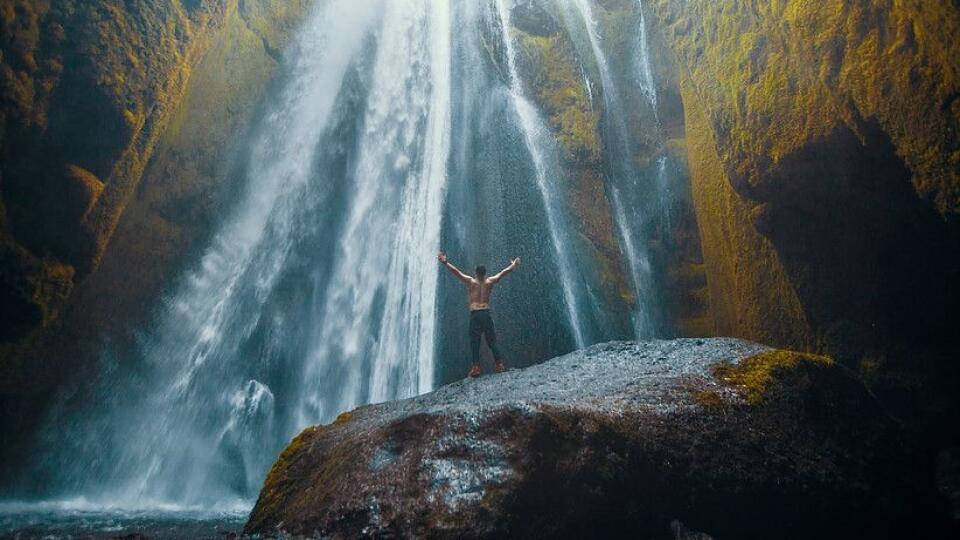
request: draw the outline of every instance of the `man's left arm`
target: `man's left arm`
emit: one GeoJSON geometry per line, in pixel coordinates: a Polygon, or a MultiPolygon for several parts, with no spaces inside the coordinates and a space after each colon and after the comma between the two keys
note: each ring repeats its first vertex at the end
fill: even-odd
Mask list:
{"type": "Polygon", "coordinates": [[[493,276],[490,277],[488,281],[491,283],[497,283],[504,277],[511,272],[520,265],[520,257],[515,257],[517,258],[512,259],[510,265],[509,265],[501,271],[493,276]]]}

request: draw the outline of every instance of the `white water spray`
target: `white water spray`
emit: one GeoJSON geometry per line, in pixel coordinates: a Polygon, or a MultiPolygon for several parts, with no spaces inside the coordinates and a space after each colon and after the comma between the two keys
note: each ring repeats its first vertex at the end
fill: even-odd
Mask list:
{"type": "Polygon", "coordinates": [[[637,63],[638,75],[641,89],[656,113],[657,109],[657,91],[651,65],[647,32],[647,27],[642,0],[638,0],[638,4],[640,13],[638,46],[640,52],[637,63]]]}
{"type": "MultiPolygon", "coordinates": [[[[449,235],[470,239],[490,232],[480,228],[505,216],[488,208],[472,208],[466,196],[453,208],[447,198],[450,170],[459,170],[456,187],[479,191],[469,174],[470,147],[450,154],[454,119],[491,114],[496,123],[462,127],[486,149],[505,132],[523,134],[523,148],[503,154],[502,172],[534,170],[535,186],[506,177],[498,189],[485,184],[487,200],[522,195],[523,233],[534,244],[546,237],[558,268],[529,274],[522,297],[541,294],[550,305],[534,306],[564,335],[545,338],[561,347],[589,345],[597,337],[586,313],[595,312],[601,284],[585,270],[591,261],[579,260],[560,180],[565,174],[549,127],[523,88],[506,0],[496,0],[489,10],[438,0],[328,0],[317,5],[289,53],[285,73],[250,141],[241,190],[228,215],[222,216],[195,264],[171,288],[133,352],[104,353],[103,374],[84,401],[63,400],[49,422],[37,468],[55,472],[52,496],[86,496],[92,505],[137,507],[249,505],[280,449],[304,426],[330,421],[338,414],[364,403],[407,397],[433,389],[437,375],[438,269],[434,257],[444,237],[443,216],[476,212],[476,222],[453,221],[449,235]],[[506,52],[506,83],[487,59],[490,52],[463,37],[461,25],[493,26],[506,52]],[[470,111],[458,111],[452,63],[493,83],[470,89],[470,111]],[[454,56],[457,46],[470,54],[454,56]]],[[[626,223],[629,212],[614,189],[614,211],[617,223],[626,223]]],[[[640,260],[632,237],[622,230],[629,261],[640,260]]],[[[614,96],[613,83],[604,78],[604,96],[614,96]]],[[[590,97],[599,90],[586,81],[590,97]]]]}

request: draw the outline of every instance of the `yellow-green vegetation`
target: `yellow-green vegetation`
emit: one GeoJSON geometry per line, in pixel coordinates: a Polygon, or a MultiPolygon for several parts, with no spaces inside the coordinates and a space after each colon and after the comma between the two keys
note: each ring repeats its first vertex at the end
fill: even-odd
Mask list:
{"type": "MultiPolygon", "coordinates": [[[[811,347],[820,339],[807,320],[812,308],[802,302],[792,279],[806,271],[801,260],[792,262],[790,277],[776,248],[756,231],[767,209],[754,203],[779,193],[781,203],[791,203],[790,191],[802,183],[820,198],[834,190],[841,196],[845,185],[839,174],[817,174],[831,170],[823,148],[841,158],[856,150],[840,148],[836,133],[850,133],[866,147],[878,138],[889,139],[897,158],[907,166],[918,200],[929,201],[949,224],[960,216],[960,39],[960,8],[953,2],[850,0],[751,2],[719,2],[711,0],[650,0],[651,20],[680,65],[694,197],[708,272],[712,306],[717,314],[718,332],[794,347],[811,347]]],[[[808,288],[822,291],[823,282],[810,282],[808,288]]]]}
{"type": "Polygon", "coordinates": [[[362,443],[349,439],[319,447],[315,446],[326,430],[334,429],[344,422],[339,419],[331,425],[307,428],[287,446],[269,472],[262,488],[256,505],[246,525],[248,531],[256,529],[264,520],[284,516],[292,517],[311,509],[321,507],[344,488],[339,482],[344,482],[344,476],[366,448],[362,443]],[[311,485],[316,487],[305,493],[296,490],[302,483],[304,478],[309,478],[311,485]]]}
{"type": "Polygon", "coordinates": [[[770,242],[755,230],[749,218],[749,206],[733,189],[722,164],[708,119],[690,87],[688,81],[680,87],[684,96],[688,154],[693,196],[710,294],[709,300],[717,334],[732,335],[805,349],[812,344],[809,326],[798,296],[770,242]]]}
{"type": "MultiPolygon", "coordinates": [[[[50,8],[49,2],[40,2],[29,0],[6,0],[0,3],[0,81],[0,146],[4,143],[6,133],[15,125],[21,125],[27,129],[42,127],[46,121],[46,101],[59,73],[58,66],[47,62],[38,54],[41,40],[40,22],[46,15],[50,8]]],[[[51,40],[62,39],[62,34],[47,36],[51,40]]]]}
{"type": "Polygon", "coordinates": [[[818,2],[799,0],[754,3],[736,2],[654,0],[652,4],[662,20],[671,22],[666,28],[668,41],[686,71],[691,85],[689,98],[698,100],[716,132],[719,155],[743,181],[753,186],[777,180],[779,162],[803,147],[824,138],[840,124],[858,132],[861,120],[877,121],[913,174],[913,184],[921,198],[933,201],[944,216],[960,214],[960,43],[960,8],[954,3],[917,0],[834,0],[818,2]]]}
{"type": "MultiPolygon", "coordinates": [[[[796,374],[800,377],[791,377],[791,383],[802,386],[809,386],[810,380],[803,371],[810,368],[815,369],[829,367],[835,364],[831,358],[819,355],[782,350],[771,350],[750,357],[736,364],[718,364],[713,371],[717,379],[737,389],[742,395],[748,404],[755,406],[764,403],[773,385],[789,374],[796,374]]],[[[708,402],[710,398],[704,398],[700,402],[708,402]]]]}
{"type": "Polygon", "coordinates": [[[278,512],[282,503],[285,499],[282,486],[285,478],[289,473],[290,464],[293,459],[298,457],[307,441],[313,438],[318,430],[323,428],[313,427],[308,427],[291,441],[289,445],[283,450],[267,475],[257,502],[258,508],[262,508],[263,512],[272,515],[278,512]]]}
{"type": "Polygon", "coordinates": [[[77,202],[78,218],[81,222],[86,219],[89,213],[95,205],[97,201],[104,189],[104,184],[94,175],[89,171],[75,165],[67,165],[64,177],[67,182],[68,188],[76,193],[71,193],[71,199],[77,202]]]}
{"type": "Polygon", "coordinates": [[[600,156],[599,112],[594,110],[582,77],[576,70],[577,65],[571,44],[565,35],[547,36],[532,35],[515,30],[519,38],[520,49],[525,57],[523,64],[528,70],[528,79],[531,89],[536,95],[537,101],[545,110],[565,157],[571,161],[596,162],[600,156]]]}
{"type": "Polygon", "coordinates": [[[712,408],[721,408],[726,406],[727,402],[722,398],[718,392],[711,390],[693,390],[693,396],[696,402],[703,407],[712,408]]]}

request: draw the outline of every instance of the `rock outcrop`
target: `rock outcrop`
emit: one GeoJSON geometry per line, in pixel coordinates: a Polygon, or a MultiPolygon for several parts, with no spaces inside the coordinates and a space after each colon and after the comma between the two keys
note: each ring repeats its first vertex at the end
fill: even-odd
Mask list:
{"type": "Polygon", "coordinates": [[[0,23],[3,27],[0,62],[0,154],[2,158],[0,196],[0,279],[5,338],[15,338],[55,318],[74,284],[95,268],[171,115],[180,102],[193,67],[200,61],[230,8],[221,3],[133,1],[128,3],[12,0],[0,5],[0,23]]]}
{"type": "MultiPolygon", "coordinates": [[[[568,177],[551,180],[562,183],[579,235],[575,244],[595,266],[601,283],[602,306],[613,315],[611,321],[628,320],[628,312],[615,312],[643,300],[647,311],[658,309],[661,335],[697,336],[714,334],[697,226],[690,195],[680,90],[672,57],[654,32],[646,32],[653,88],[643,89],[635,84],[638,41],[637,21],[641,21],[641,4],[633,0],[609,0],[589,3],[595,27],[581,27],[575,5],[518,1],[511,12],[511,34],[517,41],[517,64],[525,84],[525,93],[538,107],[552,131],[568,177]],[[625,174],[615,162],[626,158],[647,196],[631,203],[631,222],[641,222],[642,249],[650,254],[653,278],[660,302],[635,298],[609,192],[615,176],[625,174]],[[585,32],[595,32],[605,58],[597,59],[585,32]],[[616,99],[617,110],[607,110],[605,93],[616,99]],[[606,88],[601,69],[606,69],[614,87],[606,88]],[[653,177],[669,186],[651,186],[653,177]],[[662,200],[649,194],[661,190],[662,200]],[[652,103],[646,92],[659,96],[652,103]],[[664,166],[667,174],[657,172],[664,166]]],[[[626,328],[618,334],[631,335],[626,328]]]]}
{"type": "Polygon", "coordinates": [[[372,537],[600,537],[615,535],[649,538],[698,537],[689,528],[722,538],[800,538],[888,537],[905,524],[918,531],[935,523],[925,487],[933,484],[933,472],[915,469],[898,433],[860,383],[829,358],[788,352],[733,339],[688,340],[600,344],[524,370],[455,383],[418,398],[363,407],[340,416],[333,424],[309,428],[293,440],[270,472],[246,528],[246,533],[286,533],[337,538],[372,537]]]}
{"type": "Polygon", "coordinates": [[[955,2],[860,0],[758,2],[717,2],[710,0],[650,0],[651,19],[678,63],[685,113],[694,197],[718,333],[792,347],[826,349],[842,356],[882,357],[901,344],[929,343],[952,332],[949,321],[957,303],[960,194],[960,9],[955,2]]]}
{"type": "MultiPolygon", "coordinates": [[[[15,340],[56,320],[75,286],[97,269],[133,199],[185,199],[198,183],[207,171],[223,162],[224,142],[244,117],[251,116],[289,35],[310,2],[306,0],[279,4],[260,0],[232,0],[228,2],[51,2],[12,0],[0,6],[0,22],[3,26],[0,61],[0,179],[0,292],[4,342],[15,340]],[[191,158],[181,160],[172,180],[161,188],[165,194],[137,192],[151,159],[176,147],[191,158]]],[[[160,220],[143,233],[142,244],[157,248],[154,236],[172,236],[160,220]]]]}

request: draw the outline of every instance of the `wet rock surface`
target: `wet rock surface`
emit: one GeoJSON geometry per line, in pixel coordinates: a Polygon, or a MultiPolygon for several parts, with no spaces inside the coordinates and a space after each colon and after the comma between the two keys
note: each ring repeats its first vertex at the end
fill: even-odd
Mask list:
{"type": "Polygon", "coordinates": [[[910,451],[862,385],[829,358],[782,351],[735,339],[683,340],[600,344],[527,369],[458,382],[409,400],[367,406],[340,416],[333,424],[305,429],[282,454],[267,479],[245,532],[346,538],[359,536],[438,537],[597,537],[628,534],[652,538],[842,537],[855,531],[884,537],[906,524],[934,523],[919,510],[935,507],[927,498],[925,471],[910,469],[910,451]]]}

